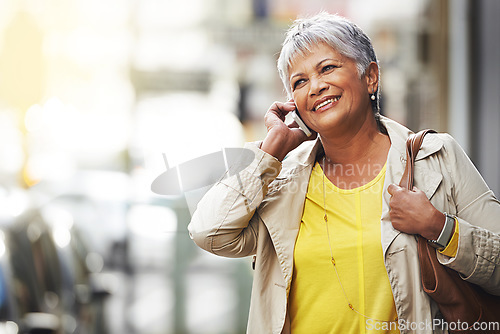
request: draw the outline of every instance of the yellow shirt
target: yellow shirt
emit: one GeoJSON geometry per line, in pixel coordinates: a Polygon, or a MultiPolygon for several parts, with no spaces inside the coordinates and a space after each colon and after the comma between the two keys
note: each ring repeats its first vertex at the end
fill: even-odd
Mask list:
{"type": "Polygon", "coordinates": [[[325,177],[325,191],[331,249],[337,266],[338,278],[332,264],[330,249],[324,217],[323,171],[317,162],[311,174],[301,225],[295,245],[294,258],[294,270],[289,299],[289,307],[293,334],[326,333],[399,333],[396,320],[397,316],[393,297],[383,259],[380,231],[380,220],[382,208],[382,194],[386,166],[382,169],[375,179],[360,187],[348,190],[338,188],[325,177]],[[364,317],[349,308],[347,298],[356,310],[368,317],[364,317]],[[386,323],[377,320],[394,321],[386,323]]]}

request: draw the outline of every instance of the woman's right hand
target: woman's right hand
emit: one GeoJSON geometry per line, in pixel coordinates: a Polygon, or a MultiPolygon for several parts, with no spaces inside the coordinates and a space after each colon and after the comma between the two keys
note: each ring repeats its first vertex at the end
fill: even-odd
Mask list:
{"type": "Polygon", "coordinates": [[[285,124],[285,116],[290,112],[295,111],[296,106],[292,99],[289,101],[284,103],[280,102],[274,102],[265,115],[265,125],[267,129],[267,135],[262,144],[261,149],[267,153],[275,157],[281,162],[287,154],[294,149],[299,146],[302,142],[316,138],[316,132],[308,138],[305,134],[298,126],[295,121],[288,125],[285,124]]]}

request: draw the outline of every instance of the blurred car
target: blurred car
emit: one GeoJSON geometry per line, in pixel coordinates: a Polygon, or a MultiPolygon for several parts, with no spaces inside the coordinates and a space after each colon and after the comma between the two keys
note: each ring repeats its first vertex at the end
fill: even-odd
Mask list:
{"type": "Polygon", "coordinates": [[[110,294],[111,289],[107,281],[107,274],[102,274],[103,262],[102,256],[89,250],[87,243],[78,227],[74,224],[73,215],[63,207],[50,203],[40,208],[41,215],[51,231],[54,244],[57,251],[59,265],[61,270],[61,282],[62,288],[60,296],[63,309],[70,312],[65,312],[63,320],[66,333],[107,333],[107,325],[105,319],[101,316],[105,301],[110,294]]]}
{"type": "MultiPolygon", "coordinates": [[[[105,297],[109,295],[108,289],[104,287],[99,279],[99,273],[89,269],[95,261],[99,262],[99,257],[89,252],[78,231],[72,223],[71,214],[53,207],[23,209],[12,215],[0,214],[0,333],[48,333],[67,334],[106,333],[106,325],[101,315],[105,297]]],[[[5,197],[0,197],[0,204],[6,204],[5,197]]]]}
{"type": "MultiPolygon", "coordinates": [[[[2,217],[0,231],[0,264],[1,298],[0,327],[6,333],[62,333],[60,318],[47,307],[43,307],[41,290],[37,280],[37,268],[30,261],[33,257],[31,246],[27,250],[23,238],[18,238],[17,220],[12,217],[2,217]]],[[[46,292],[50,295],[51,287],[47,287],[46,292]]]]}
{"type": "Polygon", "coordinates": [[[11,334],[15,334],[19,333],[19,328],[18,324],[20,321],[16,302],[11,288],[12,286],[12,276],[10,264],[10,255],[6,243],[6,239],[3,224],[6,222],[0,218],[1,227],[0,228],[0,333],[11,334]]]}
{"type": "Polygon", "coordinates": [[[73,218],[73,224],[88,247],[88,251],[100,255],[104,261],[104,270],[111,269],[121,269],[126,265],[127,229],[125,218],[128,207],[128,197],[129,177],[125,173],[104,171],[80,171],[66,179],[50,182],[43,182],[33,187],[30,191],[37,199],[41,207],[58,207],[70,212],[73,218]]]}

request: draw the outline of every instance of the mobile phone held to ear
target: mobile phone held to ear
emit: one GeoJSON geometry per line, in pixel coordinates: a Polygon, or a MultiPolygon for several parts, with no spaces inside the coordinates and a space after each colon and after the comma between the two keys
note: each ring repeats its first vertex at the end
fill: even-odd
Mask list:
{"type": "Polygon", "coordinates": [[[292,113],[292,117],[299,127],[306,135],[308,137],[312,135],[312,131],[308,128],[302,119],[299,113],[297,107],[292,113]]]}

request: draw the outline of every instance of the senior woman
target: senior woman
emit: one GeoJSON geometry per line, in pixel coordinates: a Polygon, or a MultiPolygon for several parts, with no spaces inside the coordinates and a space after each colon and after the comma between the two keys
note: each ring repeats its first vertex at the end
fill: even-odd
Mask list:
{"type": "Polygon", "coordinates": [[[201,200],[189,226],[190,235],[200,247],[217,255],[235,257],[254,255],[255,269],[247,333],[395,333],[400,332],[437,333],[446,332],[431,323],[440,317],[437,306],[421,289],[415,234],[430,240],[438,240],[447,219],[452,219],[454,226],[445,242],[436,249],[441,263],[461,273],[463,278],[494,294],[500,294],[499,246],[500,242],[500,204],[462,150],[448,134],[433,134],[426,137],[417,158],[414,189],[409,191],[396,186],[404,170],[405,142],[411,131],[378,113],[380,79],[378,62],[369,38],[354,24],[339,16],[323,13],[311,18],[297,20],[288,31],[278,62],[278,70],[290,99],[286,102],[275,102],[264,117],[268,133],[262,142],[246,145],[255,152],[254,161],[237,175],[221,180],[201,200]],[[314,135],[308,138],[296,123],[285,124],[285,116],[296,108],[314,135]]]}

